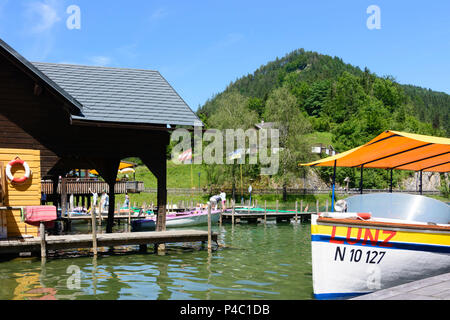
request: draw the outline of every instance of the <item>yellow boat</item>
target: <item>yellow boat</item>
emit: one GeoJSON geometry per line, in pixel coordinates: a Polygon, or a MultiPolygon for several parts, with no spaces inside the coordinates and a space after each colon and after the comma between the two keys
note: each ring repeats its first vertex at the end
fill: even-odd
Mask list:
{"type": "MultiPolygon", "coordinates": [[[[450,272],[450,206],[446,203],[419,195],[392,193],[392,170],[412,170],[421,172],[450,172],[450,139],[412,134],[393,131],[387,131],[364,145],[340,154],[304,165],[309,166],[334,166],[333,191],[333,200],[336,167],[361,167],[360,195],[350,197],[332,206],[333,212],[325,212],[311,217],[312,260],[314,296],[319,299],[341,298],[368,293],[427,277],[450,272]],[[391,185],[389,193],[369,194],[362,194],[363,168],[391,169],[391,185]]],[[[422,194],[422,182],[419,189],[422,194]]]]}

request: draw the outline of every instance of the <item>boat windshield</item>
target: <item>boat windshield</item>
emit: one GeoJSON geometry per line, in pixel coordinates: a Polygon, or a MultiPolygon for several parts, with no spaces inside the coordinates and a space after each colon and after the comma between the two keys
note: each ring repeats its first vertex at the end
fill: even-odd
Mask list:
{"type": "Polygon", "coordinates": [[[352,196],[346,199],[348,212],[370,212],[373,217],[395,219],[427,223],[429,222],[439,224],[450,224],[450,206],[444,202],[424,196],[398,193],[374,193],[352,196]]]}

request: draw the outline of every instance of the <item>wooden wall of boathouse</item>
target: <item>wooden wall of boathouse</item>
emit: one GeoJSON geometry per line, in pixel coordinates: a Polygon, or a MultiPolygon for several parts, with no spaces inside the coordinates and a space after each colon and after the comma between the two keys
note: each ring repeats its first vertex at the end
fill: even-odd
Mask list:
{"type": "MultiPolygon", "coordinates": [[[[6,178],[6,193],[3,206],[8,207],[36,206],[40,205],[41,193],[41,183],[40,154],[40,150],[22,149],[8,149],[0,148],[0,161],[5,168],[7,164],[18,156],[22,160],[26,161],[30,168],[31,172],[31,177],[21,184],[12,183],[6,178]]],[[[17,209],[14,210],[2,210],[1,213],[6,216],[7,234],[8,238],[17,237],[24,235],[38,236],[38,227],[29,225],[21,221],[21,211],[17,209]]],[[[14,166],[12,172],[15,177],[22,177],[24,173],[24,168],[14,166]]],[[[2,169],[1,175],[5,175],[5,169],[2,169]]]]}

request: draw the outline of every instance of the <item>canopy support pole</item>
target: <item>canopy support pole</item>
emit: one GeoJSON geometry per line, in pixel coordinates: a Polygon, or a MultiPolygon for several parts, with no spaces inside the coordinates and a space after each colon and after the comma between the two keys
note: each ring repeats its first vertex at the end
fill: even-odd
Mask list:
{"type": "Polygon", "coordinates": [[[393,169],[390,169],[390,187],[389,192],[392,193],[393,191],[393,169]]]}
{"type": "Polygon", "coordinates": [[[363,194],[363,172],[364,164],[361,165],[360,178],[360,194],[363,194]]]}
{"type": "Polygon", "coordinates": [[[420,179],[419,190],[421,196],[422,194],[422,170],[420,170],[420,179]]]}
{"type": "Polygon", "coordinates": [[[337,160],[335,160],[334,163],[333,179],[332,184],[332,199],[331,208],[331,212],[334,212],[334,207],[335,191],[335,184],[336,174],[337,160]]]}

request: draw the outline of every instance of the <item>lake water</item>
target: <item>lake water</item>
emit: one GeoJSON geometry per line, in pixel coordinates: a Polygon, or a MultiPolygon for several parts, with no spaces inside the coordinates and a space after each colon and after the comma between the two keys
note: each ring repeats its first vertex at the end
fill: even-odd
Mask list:
{"type": "MultiPolygon", "coordinates": [[[[20,258],[0,262],[0,299],[6,300],[17,299],[21,300],[34,299],[79,299],[84,300],[99,299],[116,300],[123,299],[170,300],[189,299],[212,300],[242,299],[255,300],[286,300],[313,299],[312,288],[310,230],[310,223],[297,224],[268,222],[266,226],[262,224],[249,224],[214,226],[213,231],[220,233],[219,242],[226,246],[212,250],[211,255],[200,243],[168,244],[164,255],[153,253],[152,247],[145,253],[138,253],[137,247],[127,247],[115,248],[114,252],[101,252],[96,259],[86,251],[74,251],[48,258],[44,265],[38,257],[20,258]]],[[[206,227],[189,228],[206,230],[206,227]]]]}

